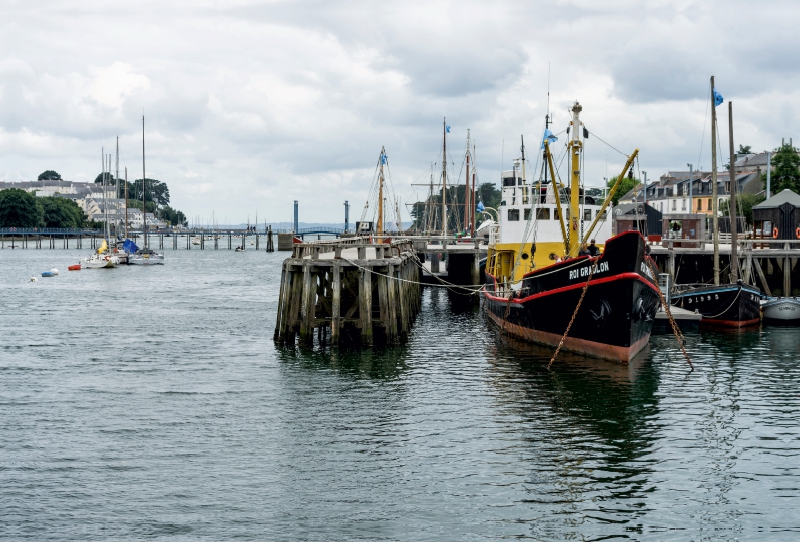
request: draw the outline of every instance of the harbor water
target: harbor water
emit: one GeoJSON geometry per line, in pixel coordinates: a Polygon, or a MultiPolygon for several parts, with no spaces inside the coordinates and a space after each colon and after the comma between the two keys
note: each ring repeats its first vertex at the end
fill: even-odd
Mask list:
{"type": "Polygon", "coordinates": [[[702,332],[686,335],[695,370],[690,373],[673,336],[656,336],[641,357],[628,366],[561,355],[548,371],[550,352],[506,338],[484,316],[479,307],[445,291],[425,289],[422,310],[406,346],[386,350],[345,351],[277,349],[272,341],[283,253],[166,250],[166,266],[67,271],[82,253],[76,250],[5,250],[0,258],[0,538],[42,540],[172,539],[177,540],[434,540],[523,539],[796,540],[800,535],[800,335],[797,329],[765,327],[742,332],[702,332]],[[39,276],[53,266],[61,271],[55,278],[39,276]]]}

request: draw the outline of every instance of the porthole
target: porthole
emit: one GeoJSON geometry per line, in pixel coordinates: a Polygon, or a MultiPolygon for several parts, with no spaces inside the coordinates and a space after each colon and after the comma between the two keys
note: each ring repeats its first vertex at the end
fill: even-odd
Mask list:
{"type": "Polygon", "coordinates": [[[528,260],[530,256],[529,255],[528,253],[522,253],[521,255],[521,259],[524,260],[528,260]]]}
{"type": "Polygon", "coordinates": [[[556,254],[551,252],[549,255],[549,259],[553,261],[555,261],[557,257],[556,254]]]}

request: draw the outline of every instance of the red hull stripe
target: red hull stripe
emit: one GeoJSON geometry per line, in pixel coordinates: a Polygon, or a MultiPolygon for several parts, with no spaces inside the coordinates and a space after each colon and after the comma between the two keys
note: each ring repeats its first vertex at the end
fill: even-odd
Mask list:
{"type": "MultiPolygon", "coordinates": [[[[589,282],[589,286],[612,282],[618,280],[638,280],[650,287],[657,293],[659,289],[636,272],[629,272],[593,280],[589,282]]],[[[581,282],[576,284],[542,292],[520,299],[513,300],[512,303],[519,304],[542,297],[584,287],[585,282],[581,282]]],[[[508,303],[508,299],[491,295],[488,291],[483,290],[487,298],[503,303],[508,303]]]]}
{"type": "Polygon", "coordinates": [[[743,327],[757,324],[761,321],[759,318],[744,321],[728,320],[706,319],[701,320],[701,325],[706,326],[733,327],[743,327]]]}
{"type": "MultiPolygon", "coordinates": [[[[561,349],[573,352],[614,361],[630,362],[636,354],[646,346],[650,337],[649,333],[632,345],[628,347],[610,345],[567,336],[561,349]]],[[[512,335],[527,341],[554,347],[558,345],[561,340],[561,335],[535,330],[507,322],[503,323],[501,318],[488,311],[489,315],[496,324],[502,327],[512,335]]]]}

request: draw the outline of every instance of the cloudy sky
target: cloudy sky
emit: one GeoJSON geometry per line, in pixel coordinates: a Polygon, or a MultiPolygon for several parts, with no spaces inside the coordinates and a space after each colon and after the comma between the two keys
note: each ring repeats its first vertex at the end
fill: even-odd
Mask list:
{"type": "MultiPolygon", "coordinates": [[[[569,105],[578,98],[587,128],[624,153],[641,148],[640,168],[652,178],[690,162],[710,167],[707,100],[709,76],[716,75],[718,90],[734,103],[736,140],[761,151],[795,135],[799,81],[798,3],[694,0],[550,0],[546,2],[412,1],[361,2],[326,0],[254,2],[244,1],[1,1],[0,64],[0,168],[4,181],[31,180],[45,169],[55,169],[67,180],[90,181],[99,173],[101,146],[111,147],[120,136],[121,164],[129,168],[129,179],[141,177],[141,118],[144,111],[147,133],[147,176],[168,182],[174,206],[206,223],[213,213],[220,223],[258,219],[273,222],[290,220],[293,200],[299,200],[301,222],[343,221],[343,200],[352,202],[351,219],[360,217],[381,147],[386,146],[393,182],[403,203],[426,191],[411,184],[428,181],[430,165],[440,154],[443,116],[451,127],[448,145],[458,171],[468,128],[476,142],[480,182],[496,182],[503,160],[509,168],[523,134],[533,151],[542,131],[550,64],[550,104],[557,133],[567,125],[569,105]]],[[[592,138],[586,153],[587,182],[598,185],[622,168],[623,155],[592,138]]],[[[727,107],[721,108],[720,131],[727,156],[727,107]]]]}

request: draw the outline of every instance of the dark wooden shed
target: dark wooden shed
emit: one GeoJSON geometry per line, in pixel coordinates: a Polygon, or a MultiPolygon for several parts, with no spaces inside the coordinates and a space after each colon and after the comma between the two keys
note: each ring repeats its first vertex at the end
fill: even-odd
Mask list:
{"type": "Polygon", "coordinates": [[[753,207],[754,238],[771,238],[783,240],[793,240],[800,239],[800,195],[788,189],[785,189],[778,194],[753,207]]]}

